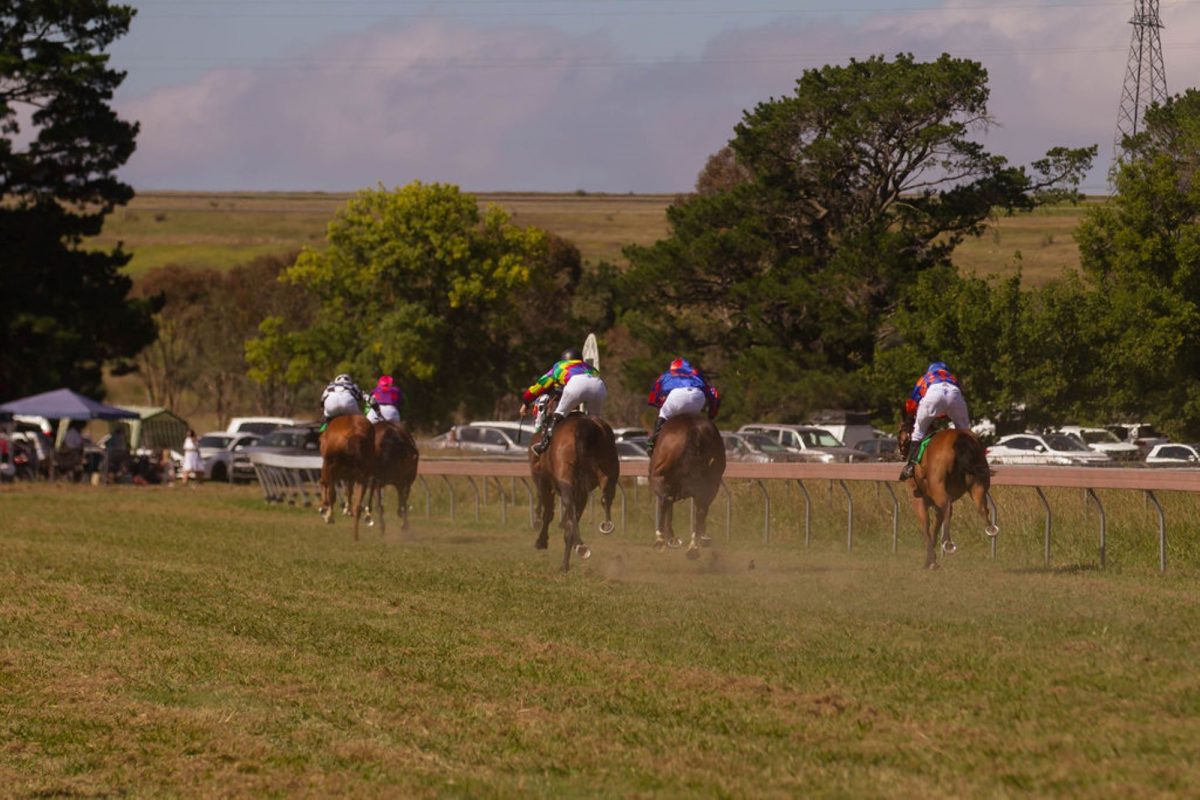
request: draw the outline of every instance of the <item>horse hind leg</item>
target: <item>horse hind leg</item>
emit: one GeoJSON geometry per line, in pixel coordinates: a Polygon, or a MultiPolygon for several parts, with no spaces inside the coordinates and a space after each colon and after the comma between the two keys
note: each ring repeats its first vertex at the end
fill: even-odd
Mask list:
{"type": "Polygon", "coordinates": [[[673,510],[674,502],[672,498],[665,496],[656,496],[656,529],[654,546],[656,550],[674,549],[681,546],[680,540],[675,536],[673,528],[673,510]]]}
{"type": "Polygon", "coordinates": [[[947,502],[943,516],[943,520],[941,526],[941,551],[943,556],[954,555],[957,551],[957,546],[953,541],[951,535],[951,522],[953,511],[953,503],[947,502]]]}
{"type": "Polygon", "coordinates": [[[583,560],[590,558],[591,554],[590,548],[583,542],[580,530],[580,524],[588,499],[588,491],[581,490],[575,493],[574,500],[575,515],[571,533],[574,549],[579,558],[583,560]]]}
{"type": "Polygon", "coordinates": [[[982,483],[976,482],[970,487],[970,496],[978,514],[983,522],[985,535],[991,538],[997,537],[1001,529],[992,520],[987,501],[988,495],[988,487],[982,483]]]}
{"type": "Polygon", "coordinates": [[[695,511],[694,523],[692,533],[691,542],[686,554],[689,559],[699,559],[701,546],[708,544],[712,540],[707,536],[706,529],[707,514],[713,499],[712,495],[693,499],[695,511]]]}
{"type": "Polygon", "coordinates": [[[610,535],[614,529],[611,513],[611,508],[616,492],[618,478],[612,478],[606,475],[601,475],[599,480],[601,489],[601,502],[604,518],[597,528],[603,535],[610,535]]]}

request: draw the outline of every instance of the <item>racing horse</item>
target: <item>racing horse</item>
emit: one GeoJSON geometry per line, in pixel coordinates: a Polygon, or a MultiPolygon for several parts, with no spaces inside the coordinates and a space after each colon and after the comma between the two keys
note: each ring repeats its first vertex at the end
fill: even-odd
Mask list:
{"type": "MultiPolygon", "coordinates": [[[[926,542],[926,569],[937,569],[936,545],[938,531],[942,530],[942,550],[947,556],[957,551],[949,530],[953,503],[965,494],[969,495],[984,525],[984,534],[992,538],[999,534],[999,529],[990,519],[987,504],[991,473],[984,446],[974,434],[968,430],[944,429],[932,435],[921,461],[916,465],[913,476],[908,482],[912,492],[912,502],[926,542]]],[[[898,439],[900,452],[906,455],[911,445],[915,416],[902,410],[898,439]]]]}
{"type": "Polygon", "coordinates": [[[319,512],[327,523],[332,523],[332,510],[335,502],[338,483],[345,482],[348,497],[358,491],[353,505],[354,519],[354,538],[358,540],[358,528],[363,509],[364,498],[368,491],[374,467],[375,434],[372,425],[364,416],[355,414],[339,416],[332,419],[320,437],[320,450],[322,458],[321,479],[322,498],[319,512]]]}
{"type": "Polygon", "coordinates": [[[383,489],[390,486],[395,488],[399,497],[398,511],[401,521],[401,532],[409,531],[408,512],[408,501],[411,488],[417,476],[419,454],[413,437],[402,423],[381,420],[373,423],[374,443],[374,464],[371,476],[371,484],[368,491],[366,513],[369,525],[375,524],[371,511],[378,507],[378,518],[381,535],[385,534],[383,489]]]}
{"type": "Polygon", "coordinates": [[[555,493],[561,500],[564,537],[563,572],[568,571],[571,553],[573,549],[582,560],[590,557],[590,549],[584,544],[579,531],[579,523],[591,491],[600,487],[604,519],[598,526],[603,534],[612,533],[611,508],[618,484],[620,466],[612,428],[601,418],[572,413],[557,423],[550,444],[540,457],[530,449],[530,472],[538,493],[541,526],[535,545],[537,549],[547,549],[549,527],[553,518],[555,493]]]}
{"type": "Polygon", "coordinates": [[[724,445],[717,427],[707,416],[696,412],[671,417],[661,428],[649,463],[649,485],[656,498],[656,549],[676,548],[682,545],[673,532],[673,506],[676,501],[693,497],[695,504],[695,515],[690,545],[687,551],[688,559],[698,558],[700,544],[707,541],[706,520],[708,511],[719,490],[726,465],[724,445]]]}

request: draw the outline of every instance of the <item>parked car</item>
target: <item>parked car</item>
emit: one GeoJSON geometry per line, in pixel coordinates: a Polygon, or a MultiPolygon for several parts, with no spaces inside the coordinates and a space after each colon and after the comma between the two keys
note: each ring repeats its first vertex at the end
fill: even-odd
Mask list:
{"type": "Polygon", "coordinates": [[[1106,454],[1116,461],[1134,461],[1140,459],[1143,453],[1136,444],[1123,441],[1110,431],[1104,428],[1073,426],[1062,426],[1056,431],[1073,438],[1092,449],[1106,454]]]}
{"type": "Polygon", "coordinates": [[[650,455],[648,451],[641,445],[631,441],[618,440],[616,444],[619,459],[623,461],[649,461],[650,455]]]}
{"type": "Polygon", "coordinates": [[[204,477],[209,480],[218,481],[240,482],[253,479],[255,474],[245,449],[258,442],[261,437],[251,433],[210,432],[201,436],[197,443],[204,466],[204,477]]]}
{"type": "Polygon", "coordinates": [[[824,429],[812,426],[783,424],[751,424],[740,427],[737,433],[759,433],[770,437],[780,444],[798,451],[800,457],[793,460],[824,463],[839,462],[864,462],[872,459],[863,451],[845,447],[840,440],[824,429]]]}
{"type": "Polygon", "coordinates": [[[614,434],[617,441],[643,441],[647,440],[649,436],[649,432],[642,428],[638,427],[620,427],[614,429],[614,434]]]}
{"type": "Polygon", "coordinates": [[[1090,449],[1075,438],[1059,433],[1036,434],[1032,433],[1020,433],[1003,437],[987,449],[989,463],[997,464],[1042,465],[1108,466],[1114,462],[1107,454],[1090,449]]]}
{"type": "Polygon", "coordinates": [[[316,423],[305,425],[279,428],[263,436],[255,443],[244,447],[243,451],[247,456],[256,452],[266,452],[283,455],[320,455],[318,427],[316,423]]]}
{"type": "Polygon", "coordinates": [[[497,429],[503,431],[511,442],[523,448],[529,445],[534,432],[532,419],[528,419],[521,421],[476,421],[468,424],[472,427],[480,427],[497,429]]]}
{"type": "Polygon", "coordinates": [[[1200,467],[1200,444],[1165,443],[1154,446],[1146,457],[1146,465],[1157,466],[1200,467]]]}
{"type": "Polygon", "coordinates": [[[803,460],[802,454],[796,450],[783,445],[773,438],[764,434],[748,433],[734,433],[722,432],[722,437],[728,461],[736,461],[752,463],[765,463],[788,462],[803,460]]]}
{"type": "Polygon", "coordinates": [[[298,425],[298,421],[292,418],[263,416],[254,416],[250,417],[236,417],[231,419],[225,433],[252,433],[261,436],[283,427],[294,427],[298,425]]]}
{"type": "MultiPolygon", "coordinates": [[[[486,453],[494,455],[520,457],[525,455],[527,446],[516,442],[517,431],[515,422],[511,430],[479,424],[469,424],[456,426],[448,433],[443,441],[443,447],[456,448],[463,451],[486,453]]],[[[531,427],[521,432],[521,440],[527,443],[531,431],[531,427]]]]}
{"type": "Polygon", "coordinates": [[[1156,430],[1152,425],[1145,423],[1129,423],[1104,426],[1110,431],[1116,435],[1119,440],[1131,443],[1137,446],[1143,454],[1147,454],[1155,445],[1169,443],[1168,439],[1156,430]]]}
{"type": "Polygon", "coordinates": [[[845,447],[856,448],[859,442],[868,441],[876,438],[877,432],[870,423],[870,413],[836,410],[826,410],[817,413],[810,419],[809,426],[823,429],[831,434],[845,447]]]}
{"type": "Polygon", "coordinates": [[[854,445],[854,449],[863,451],[871,460],[890,461],[900,461],[901,457],[899,453],[898,441],[896,437],[890,436],[878,436],[872,439],[861,441],[854,445]]]}

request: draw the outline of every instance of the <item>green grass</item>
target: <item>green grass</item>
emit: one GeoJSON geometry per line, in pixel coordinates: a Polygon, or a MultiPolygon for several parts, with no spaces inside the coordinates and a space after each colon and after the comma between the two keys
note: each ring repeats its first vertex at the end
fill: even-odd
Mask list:
{"type": "MultiPolygon", "coordinates": [[[[350,195],[314,193],[217,193],[145,192],[109,217],[97,244],[110,247],[121,241],[134,256],[127,269],[133,276],[166,264],[227,268],[270,254],[284,255],[304,247],[323,247],[327,224],[348,199],[350,195]]],[[[588,261],[623,263],[622,249],[629,244],[650,244],[667,234],[665,212],[672,195],[602,195],[497,193],[479,195],[482,204],[495,203],[509,211],[517,224],[538,226],[574,242],[588,261]]],[[[1032,213],[998,218],[982,237],[964,242],[955,255],[961,269],[982,275],[1011,273],[1019,262],[1027,285],[1037,285],[1062,275],[1065,269],[1078,267],[1079,257],[1072,233],[1086,210],[1086,206],[1052,206],[1032,213]]]]}
{"type": "Polygon", "coordinates": [[[772,542],[762,545],[760,508],[739,492],[730,539],[725,537],[721,501],[713,511],[717,546],[695,562],[649,548],[644,489],[629,516],[637,529],[588,538],[596,554],[564,577],[556,569],[562,551],[536,552],[520,506],[501,525],[494,487],[476,524],[471,490],[458,486],[457,523],[444,519],[448,499],[439,487],[427,521],[421,489],[411,538],[366,532],[356,544],[345,520],[326,528],[310,509],[266,507],[251,488],[18,487],[0,492],[5,525],[0,530],[0,785],[16,796],[100,795],[585,796],[1126,796],[1200,793],[1200,693],[1194,497],[1167,497],[1178,544],[1168,576],[1156,576],[1147,512],[1136,496],[1104,492],[1112,540],[1128,540],[1105,573],[1092,569],[1094,516],[1083,521],[1077,492],[1052,494],[1061,530],[1054,570],[1040,568],[1040,518],[1020,490],[998,491],[1004,533],[994,562],[974,528],[960,523],[960,552],[938,573],[924,573],[907,515],[899,555],[888,553],[890,498],[855,486],[857,541],[845,554],[844,499],[813,483],[815,541],[808,551],[800,545],[795,502],[776,488],[772,542]]]}

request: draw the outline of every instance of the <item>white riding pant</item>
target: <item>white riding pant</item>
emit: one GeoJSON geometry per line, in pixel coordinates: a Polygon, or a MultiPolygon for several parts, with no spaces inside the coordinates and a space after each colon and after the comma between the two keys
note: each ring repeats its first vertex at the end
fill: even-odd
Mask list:
{"type": "Polygon", "coordinates": [[[931,385],[918,406],[912,438],[913,442],[919,442],[927,435],[935,419],[941,416],[948,416],[956,429],[968,430],[970,426],[968,411],[964,398],[959,388],[953,384],[944,382],[931,385]]]}
{"type": "Polygon", "coordinates": [[[568,380],[562,392],[555,414],[559,416],[564,416],[582,404],[586,404],[586,411],[587,415],[601,416],[607,396],[606,384],[598,376],[588,375],[578,375],[568,380]]]}
{"type": "Polygon", "coordinates": [[[668,393],[658,415],[664,421],[680,414],[691,413],[700,413],[704,410],[707,399],[704,391],[696,387],[681,387],[672,390],[668,393]]]}
{"type": "Polygon", "coordinates": [[[381,403],[379,406],[379,412],[377,413],[374,407],[369,407],[366,415],[368,420],[373,423],[383,420],[394,422],[401,422],[401,417],[399,409],[394,405],[381,403]]]}
{"type": "Polygon", "coordinates": [[[331,419],[338,416],[357,414],[361,412],[355,399],[351,393],[334,391],[326,398],[323,405],[323,410],[326,417],[331,419]]]}

